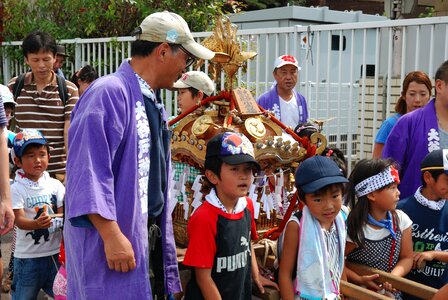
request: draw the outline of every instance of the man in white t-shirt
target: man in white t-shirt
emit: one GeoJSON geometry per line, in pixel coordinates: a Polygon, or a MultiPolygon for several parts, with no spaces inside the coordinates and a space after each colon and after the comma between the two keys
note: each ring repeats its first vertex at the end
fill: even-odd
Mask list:
{"type": "Polygon", "coordinates": [[[260,96],[257,103],[265,109],[272,111],[279,120],[289,127],[294,128],[299,124],[307,122],[308,114],[306,101],[303,95],[294,90],[298,80],[298,71],[300,70],[297,59],[293,56],[289,55],[282,55],[276,59],[274,66],[273,75],[276,82],[269,92],[267,92],[260,96]]]}

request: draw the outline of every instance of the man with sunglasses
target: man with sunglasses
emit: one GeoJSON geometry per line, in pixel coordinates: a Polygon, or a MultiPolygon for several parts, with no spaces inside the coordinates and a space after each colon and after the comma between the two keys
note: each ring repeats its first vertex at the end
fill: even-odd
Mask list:
{"type": "Polygon", "coordinates": [[[137,40],[132,43],[130,59],[124,61],[116,73],[97,79],[86,92],[72,113],[72,123],[69,133],[70,147],[67,166],[66,222],[64,235],[65,239],[67,271],[67,299],[159,299],[181,290],[178,273],[171,218],[167,205],[167,198],[170,158],[170,135],[167,127],[165,110],[155,95],[154,90],[172,88],[173,84],[196,58],[211,59],[215,53],[195,42],[184,19],[176,14],[165,11],[149,15],[135,32],[137,40]]]}

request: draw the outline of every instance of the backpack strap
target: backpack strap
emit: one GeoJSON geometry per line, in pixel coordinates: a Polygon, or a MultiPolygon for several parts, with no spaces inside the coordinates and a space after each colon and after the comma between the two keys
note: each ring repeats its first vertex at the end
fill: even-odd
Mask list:
{"type": "Polygon", "coordinates": [[[59,96],[62,101],[64,106],[65,106],[68,100],[68,91],[65,79],[60,76],[56,74],[55,74],[56,76],[58,88],[59,96]]]}
{"type": "MultiPolygon", "coordinates": [[[[55,74],[56,76],[58,88],[59,96],[65,106],[68,100],[68,90],[67,85],[65,79],[55,74]]],[[[21,73],[17,78],[13,86],[13,95],[15,100],[17,101],[18,96],[19,96],[24,85],[25,77],[26,73],[21,73]]]]}
{"type": "Polygon", "coordinates": [[[14,99],[17,103],[17,98],[18,98],[20,94],[24,84],[25,78],[26,73],[21,73],[17,78],[13,86],[13,93],[14,99]]]}

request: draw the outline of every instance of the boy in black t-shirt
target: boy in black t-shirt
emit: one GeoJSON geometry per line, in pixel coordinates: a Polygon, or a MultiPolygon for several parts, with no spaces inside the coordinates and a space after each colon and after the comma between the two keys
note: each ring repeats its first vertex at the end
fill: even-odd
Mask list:
{"type": "MultiPolygon", "coordinates": [[[[408,279],[439,289],[443,287],[448,281],[448,203],[446,202],[448,197],[448,149],[441,149],[432,151],[426,156],[421,163],[421,172],[422,186],[418,188],[414,195],[399,201],[397,208],[402,210],[410,217],[413,222],[412,229],[412,238],[414,250],[413,263],[413,267],[406,277],[408,279]]],[[[419,298],[405,294],[402,298],[407,300],[419,298]]]]}
{"type": "Polygon", "coordinates": [[[251,274],[254,281],[260,290],[264,293],[263,285],[277,286],[272,282],[259,275],[251,239],[256,239],[257,235],[253,216],[254,212],[252,200],[246,196],[253,181],[253,171],[260,168],[254,157],[253,147],[250,141],[244,136],[236,133],[228,132],[213,137],[207,144],[205,167],[206,178],[213,187],[210,193],[206,196],[203,204],[194,212],[189,221],[188,226],[189,244],[183,264],[194,267],[191,279],[187,286],[185,299],[230,299],[234,300],[245,299],[251,299],[251,274]]]}

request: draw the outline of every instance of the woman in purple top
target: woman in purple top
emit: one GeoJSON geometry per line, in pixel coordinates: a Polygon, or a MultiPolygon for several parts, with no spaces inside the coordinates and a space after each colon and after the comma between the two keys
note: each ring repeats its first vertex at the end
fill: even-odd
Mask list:
{"type": "Polygon", "coordinates": [[[419,71],[410,72],[404,79],[401,94],[396,104],[395,109],[396,114],[386,119],[381,126],[376,136],[373,153],[373,158],[380,158],[383,148],[392,129],[400,117],[427,104],[430,98],[432,89],[432,84],[430,79],[426,73],[419,71]]]}

